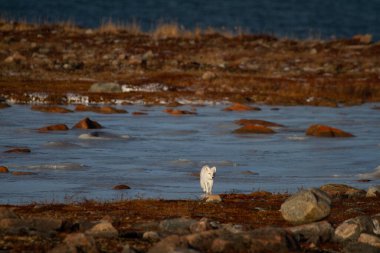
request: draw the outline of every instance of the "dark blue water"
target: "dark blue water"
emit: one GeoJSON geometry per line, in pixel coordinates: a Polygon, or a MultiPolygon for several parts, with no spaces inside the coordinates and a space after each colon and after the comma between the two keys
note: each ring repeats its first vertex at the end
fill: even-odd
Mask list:
{"type": "Polygon", "coordinates": [[[19,20],[54,22],[70,20],[83,27],[95,27],[110,19],[116,22],[129,23],[133,21],[139,23],[144,30],[151,30],[160,22],[176,22],[188,29],[196,27],[207,28],[207,27],[222,28],[230,30],[240,27],[251,33],[267,33],[282,36],[301,38],[314,37],[328,39],[332,37],[343,38],[351,37],[356,34],[370,33],[374,36],[374,40],[380,40],[380,0],[253,0],[149,0],[141,1],[125,0],[59,0],[55,1],[47,0],[0,0],[0,14],[4,17],[19,20]]]}

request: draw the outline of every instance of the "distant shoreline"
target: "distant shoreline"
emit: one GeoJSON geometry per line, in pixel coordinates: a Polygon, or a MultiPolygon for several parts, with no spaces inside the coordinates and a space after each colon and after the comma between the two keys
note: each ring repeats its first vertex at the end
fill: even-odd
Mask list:
{"type": "Polygon", "coordinates": [[[235,34],[212,29],[187,31],[182,29],[177,23],[162,24],[149,33],[142,32],[137,23],[125,26],[109,22],[96,29],[82,29],[70,23],[60,24],[32,24],[0,20],[0,97],[4,100],[8,99],[18,103],[33,103],[33,94],[43,94],[44,98],[40,103],[55,104],[67,104],[67,93],[87,97],[93,103],[111,103],[115,100],[141,101],[147,104],[170,104],[180,99],[203,101],[223,101],[267,104],[272,105],[304,105],[327,106],[353,105],[380,101],[380,70],[377,57],[380,50],[380,43],[372,41],[372,35],[357,35],[350,39],[322,40],[312,38],[305,40],[296,40],[265,35],[246,34],[242,31],[235,34]],[[95,83],[115,83],[121,86],[130,87],[124,92],[111,92],[105,91],[91,92],[90,87],[95,83]],[[163,90],[147,90],[143,88],[152,84],[167,88],[163,90]]]}

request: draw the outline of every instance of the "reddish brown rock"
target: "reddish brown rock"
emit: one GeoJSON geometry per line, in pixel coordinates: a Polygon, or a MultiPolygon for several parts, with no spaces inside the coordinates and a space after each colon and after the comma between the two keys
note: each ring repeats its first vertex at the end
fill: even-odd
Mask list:
{"type": "Polygon", "coordinates": [[[89,111],[97,113],[109,114],[120,113],[128,113],[126,110],[120,109],[115,108],[110,106],[103,106],[101,107],[95,106],[77,105],[75,109],[75,111],[89,111]]]}
{"type": "Polygon", "coordinates": [[[68,126],[65,124],[57,124],[55,125],[51,125],[44,127],[38,129],[38,131],[42,132],[53,131],[65,131],[69,130],[68,126]]]}
{"type": "Polygon", "coordinates": [[[0,173],[8,173],[9,172],[8,168],[4,166],[0,166],[0,173]]]}
{"type": "Polygon", "coordinates": [[[36,173],[31,172],[19,171],[14,171],[13,170],[12,175],[17,176],[31,175],[35,175],[36,173]]]}
{"type": "Polygon", "coordinates": [[[137,112],[133,112],[132,115],[137,116],[148,115],[148,113],[136,111],[137,112]]]}
{"type": "Polygon", "coordinates": [[[115,190],[120,190],[131,189],[128,185],[122,184],[118,185],[116,185],[112,188],[115,190]]]}
{"type": "Polygon", "coordinates": [[[278,124],[276,123],[263,120],[253,119],[241,119],[234,122],[239,125],[249,125],[247,124],[254,125],[260,125],[270,127],[284,127],[284,125],[278,124]]]}
{"type": "Polygon", "coordinates": [[[84,129],[98,129],[103,128],[98,122],[90,120],[87,116],[86,118],[83,119],[76,124],[75,124],[73,128],[84,129]]]}
{"type": "Polygon", "coordinates": [[[74,111],[61,107],[57,106],[49,106],[33,105],[31,108],[32,110],[37,111],[51,113],[70,113],[74,111]]]}
{"type": "Polygon", "coordinates": [[[32,151],[28,148],[18,147],[14,148],[13,148],[6,151],[3,152],[5,153],[29,153],[32,151]]]}
{"type": "Polygon", "coordinates": [[[163,111],[167,113],[168,113],[168,114],[176,116],[183,115],[196,115],[197,113],[195,112],[183,110],[167,109],[163,111]]]}
{"type": "Polygon", "coordinates": [[[227,111],[259,111],[262,110],[258,107],[254,107],[247,105],[239,103],[236,103],[222,110],[227,111]]]}
{"type": "Polygon", "coordinates": [[[318,137],[354,137],[354,135],[350,133],[343,131],[339,129],[335,128],[329,126],[316,124],[317,125],[312,125],[307,129],[306,134],[306,135],[318,137]]]}
{"type": "Polygon", "coordinates": [[[240,128],[233,131],[233,133],[240,134],[272,134],[276,132],[274,131],[268,127],[260,125],[247,124],[240,128]]]}

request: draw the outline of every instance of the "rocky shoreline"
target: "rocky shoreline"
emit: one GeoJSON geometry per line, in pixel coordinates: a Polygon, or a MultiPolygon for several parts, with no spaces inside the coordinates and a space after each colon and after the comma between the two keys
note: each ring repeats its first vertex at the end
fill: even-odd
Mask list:
{"type": "Polygon", "coordinates": [[[167,200],[139,199],[105,203],[86,201],[79,203],[57,204],[0,205],[0,252],[143,252],[193,252],[339,252],[380,252],[380,208],[379,187],[371,187],[367,192],[345,185],[328,184],[318,188],[303,190],[291,196],[287,194],[274,194],[267,192],[254,192],[250,194],[224,194],[204,200],[167,200]]]}
{"type": "Polygon", "coordinates": [[[197,103],[225,101],[260,103],[282,105],[306,105],[329,106],[350,105],[380,101],[380,69],[378,65],[378,55],[380,51],[380,43],[372,41],[371,35],[359,35],[352,38],[323,41],[318,39],[298,40],[261,35],[219,33],[215,30],[197,31],[182,31],[178,25],[168,25],[160,27],[149,33],[110,24],[98,29],[83,29],[70,24],[30,24],[0,20],[0,98],[15,103],[45,103],[56,104],[79,103],[124,103],[171,104],[179,101],[197,103]],[[110,89],[98,89],[97,84],[104,84],[110,89]]]}

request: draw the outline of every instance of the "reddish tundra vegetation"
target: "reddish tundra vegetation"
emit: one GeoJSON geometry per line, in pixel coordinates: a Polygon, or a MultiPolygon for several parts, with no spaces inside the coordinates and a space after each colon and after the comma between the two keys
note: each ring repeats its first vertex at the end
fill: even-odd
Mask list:
{"type": "Polygon", "coordinates": [[[237,34],[219,33],[215,30],[206,30],[182,31],[177,24],[162,25],[152,32],[142,32],[135,26],[119,26],[109,23],[97,29],[82,29],[70,24],[55,24],[37,25],[13,22],[0,21],[0,95],[7,98],[11,97],[20,102],[38,102],[31,99],[30,93],[43,92],[47,94],[43,102],[60,104],[67,103],[67,93],[89,95],[89,102],[111,101],[115,99],[139,100],[151,104],[162,102],[169,104],[180,98],[218,101],[223,100],[272,104],[299,105],[307,104],[314,105],[334,106],[341,104],[349,105],[380,100],[380,71],[379,64],[380,42],[371,42],[371,36],[356,36],[350,39],[326,40],[313,39],[299,40],[262,35],[237,34]],[[126,87],[123,93],[119,86],[110,88],[111,94],[90,86],[95,83],[111,83],[126,87]],[[146,87],[153,84],[157,88],[151,92],[146,92],[146,87]]]}

